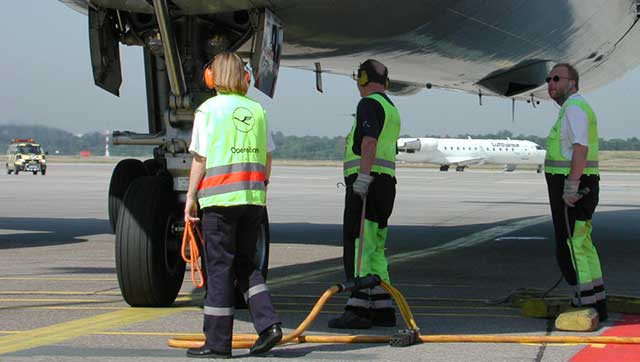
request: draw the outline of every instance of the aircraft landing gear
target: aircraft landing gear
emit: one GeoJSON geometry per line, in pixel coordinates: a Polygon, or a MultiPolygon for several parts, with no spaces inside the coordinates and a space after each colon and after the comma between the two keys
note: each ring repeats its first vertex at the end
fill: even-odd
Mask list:
{"type": "Polygon", "coordinates": [[[456,171],[459,172],[463,172],[466,166],[462,166],[458,165],[460,166],[456,166],[456,171]]]}
{"type": "Polygon", "coordinates": [[[440,171],[441,171],[445,172],[449,170],[449,165],[441,165],[440,167],[440,171]]]}

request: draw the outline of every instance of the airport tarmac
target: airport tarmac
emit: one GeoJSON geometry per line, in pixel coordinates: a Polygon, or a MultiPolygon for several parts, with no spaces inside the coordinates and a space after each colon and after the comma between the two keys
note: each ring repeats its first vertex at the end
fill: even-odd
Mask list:
{"type": "MultiPolygon", "coordinates": [[[[203,311],[188,274],[174,308],[132,309],[121,298],[115,273],[114,240],[107,218],[106,199],[112,164],[76,164],[53,164],[46,176],[25,174],[0,176],[0,361],[187,361],[184,350],[170,349],[165,345],[169,337],[201,332],[203,311]]],[[[399,168],[395,210],[390,221],[388,251],[392,283],[405,294],[423,334],[561,335],[548,320],[527,318],[510,305],[485,303],[506,296],[516,288],[548,289],[558,278],[544,176],[531,171],[505,172],[468,169],[463,173],[421,168],[399,168]]],[[[344,278],[341,263],[341,229],[343,193],[340,167],[305,167],[275,166],[268,194],[271,235],[269,286],[287,332],[298,326],[324,289],[344,278]]],[[[640,360],[640,346],[434,343],[401,348],[363,344],[305,344],[277,348],[260,361],[292,360],[315,361],[571,361],[621,360],[616,353],[626,353],[628,360],[640,360]]],[[[640,180],[636,174],[603,173],[599,206],[594,219],[594,236],[601,258],[609,294],[640,296],[637,237],[640,233],[640,180]]],[[[339,331],[327,329],[327,321],[339,314],[347,297],[340,295],[333,298],[306,334],[393,334],[399,328],[379,328],[363,331],[339,331]]],[[[613,313],[592,335],[614,332],[622,325],[640,336],[640,318],[613,313]]],[[[236,333],[253,333],[250,317],[246,311],[236,311],[236,333]]],[[[234,357],[249,360],[247,350],[235,350],[234,357]]],[[[571,290],[562,282],[557,293],[569,295],[571,290]]]]}

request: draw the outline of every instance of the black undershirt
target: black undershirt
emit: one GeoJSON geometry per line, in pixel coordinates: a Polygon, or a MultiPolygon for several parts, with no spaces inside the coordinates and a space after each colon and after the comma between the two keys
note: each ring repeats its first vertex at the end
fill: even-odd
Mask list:
{"type": "MultiPolygon", "coordinates": [[[[361,150],[362,140],[365,136],[373,138],[377,140],[384,126],[385,116],[384,108],[382,106],[379,102],[373,99],[365,97],[361,99],[357,106],[356,121],[356,127],[354,133],[352,151],[357,155],[361,155],[361,150]]],[[[381,95],[388,102],[393,106],[393,104],[386,94],[377,92],[373,94],[381,95]]]]}

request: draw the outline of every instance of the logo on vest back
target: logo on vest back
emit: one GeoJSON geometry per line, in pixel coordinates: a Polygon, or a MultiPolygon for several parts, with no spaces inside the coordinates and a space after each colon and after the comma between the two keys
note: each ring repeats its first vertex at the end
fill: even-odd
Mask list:
{"type": "Polygon", "coordinates": [[[232,117],[235,126],[238,131],[242,132],[247,133],[253,129],[255,125],[255,119],[252,113],[249,109],[243,107],[239,107],[234,110],[232,117]]]}

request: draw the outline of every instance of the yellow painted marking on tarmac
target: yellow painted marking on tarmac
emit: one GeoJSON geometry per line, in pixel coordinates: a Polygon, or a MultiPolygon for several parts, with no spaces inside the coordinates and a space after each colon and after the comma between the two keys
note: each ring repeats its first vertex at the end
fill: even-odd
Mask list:
{"type": "MultiPolygon", "coordinates": [[[[411,296],[409,297],[405,296],[405,300],[411,300],[434,301],[446,301],[469,302],[476,302],[483,303],[487,301],[486,299],[468,298],[461,298],[441,297],[443,298],[435,297],[415,297],[411,296]]],[[[271,297],[279,297],[283,298],[287,297],[296,298],[308,298],[319,299],[318,295],[312,295],[290,294],[280,294],[274,293],[271,297]]],[[[332,299],[345,299],[348,297],[344,295],[337,295],[332,297],[332,299]]]]}
{"type": "Polygon", "coordinates": [[[0,295],[99,295],[120,296],[122,293],[115,291],[98,291],[94,292],[90,291],[83,292],[79,291],[0,291],[0,295]]]}
{"type": "MultiPolygon", "coordinates": [[[[45,306],[41,307],[37,306],[29,307],[27,309],[33,309],[56,310],[121,310],[123,307],[97,307],[93,306],[89,307],[79,307],[71,306],[73,307],[57,306],[45,306]]],[[[181,311],[201,311],[204,309],[196,307],[172,307],[172,309],[178,309],[181,311]]]]}
{"type": "Polygon", "coordinates": [[[0,331],[0,334],[15,334],[22,333],[22,331],[0,331]]]}
{"type": "Polygon", "coordinates": [[[64,299],[42,298],[0,298],[0,302],[57,302],[80,303],[104,303],[119,302],[122,300],[109,300],[87,299],[64,299]]]}
{"type": "Polygon", "coordinates": [[[24,277],[0,277],[0,280],[4,280],[37,281],[94,281],[117,281],[117,278],[109,277],[93,277],[89,278],[85,277],[42,277],[38,276],[24,277]]]}
{"type": "Polygon", "coordinates": [[[121,328],[130,324],[144,322],[153,319],[166,316],[183,311],[178,308],[128,308],[117,311],[52,325],[23,332],[18,334],[0,337],[0,355],[37,347],[45,345],[49,345],[58,343],[92,333],[112,329],[121,328]]]}
{"type": "Polygon", "coordinates": [[[128,336],[126,335],[133,336],[191,336],[195,333],[184,333],[162,332],[141,332],[123,331],[121,332],[94,332],[89,334],[96,335],[117,335],[128,336]]]}

